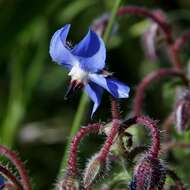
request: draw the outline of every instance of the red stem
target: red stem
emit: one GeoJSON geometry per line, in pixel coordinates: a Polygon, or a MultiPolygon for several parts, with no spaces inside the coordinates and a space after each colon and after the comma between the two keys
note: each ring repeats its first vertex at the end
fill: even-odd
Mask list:
{"type": "Polygon", "coordinates": [[[21,183],[23,187],[24,190],[31,190],[31,186],[29,180],[25,167],[22,161],[17,157],[16,153],[15,153],[7,148],[1,145],[0,146],[0,154],[2,154],[9,159],[10,159],[11,163],[14,164],[14,165],[17,169],[21,178],[21,183]]]}
{"type": "Polygon", "coordinates": [[[178,51],[179,52],[181,50],[185,43],[187,43],[188,40],[190,40],[190,30],[188,31],[182,35],[175,41],[174,46],[177,52],[178,51]]]}
{"type": "Polygon", "coordinates": [[[169,44],[169,52],[171,60],[174,66],[179,69],[182,69],[182,65],[180,57],[180,52],[183,46],[190,38],[190,31],[187,32],[178,38],[173,44],[169,44]]]}
{"type": "Polygon", "coordinates": [[[100,151],[98,158],[101,162],[104,162],[106,158],[107,157],[110,150],[111,146],[113,143],[115,138],[118,133],[118,132],[120,125],[120,120],[118,119],[113,119],[113,123],[112,128],[108,137],[107,138],[105,143],[104,144],[104,145],[100,151]]]}
{"type": "Polygon", "coordinates": [[[114,97],[111,97],[111,102],[112,114],[112,118],[115,119],[119,119],[120,117],[119,103],[117,101],[114,97]]]}
{"type": "Polygon", "coordinates": [[[10,182],[14,184],[14,189],[18,190],[22,190],[23,189],[22,186],[15,176],[6,168],[4,166],[0,165],[0,173],[4,175],[9,181],[10,179],[10,182]]]}
{"type": "Polygon", "coordinates": [[[94,133],[98,132],[101,127],[102,126],[98,123],[94,124],[89,124],[87,127],[81,128],[73,138],[71,143],[71,147],[68,158],[68,171],[67,171],[69,175],[71,175],[75,176],[77,173],[77,154],[78,146],[81,141],[86,135],[90,133],[94,133]]]}
{"type": "Polygon", "coordinates": [[[149,152],[150,156],[152,156],[152,158],[157,158],[158,156],[158,155],[160,148],[160,132],[157,127],[154,121],[147,117],[143,116],[139,117],[137,117],[136,123],[147,126],[151,131],[152,140],[152,144],[150,149],[149,152]]]}
{"type": "Polygon", "coordinates": [[[153,158],[157,158],[159,153],[160,147],[160,132],[158,128],[157,127],[156,123],[148,117],[144,116],[137,116],[123,122],[122,124],[125,124],[120,128],[122,132],[123,131],[135,124],[138,124],[143,125],[149,128],[151,132],[152,140],[151,148],[149,150],[149,155],[153,158]]]}
{"type": "Polygon", "coordinates": [[[117,15],[119,16],[123,16],[125,14],[130,14],[139,16],[143,16],[151,19],[158,24],[164,33],[168,42],[171,43],[172,41],[171,29],[168,23],[165,22],[145,8],[136,6],[128,6],[126,7],[121,7],[118,11],[117,15]]]}
{"type": "Polygon", "coordinates": [[[140,115],[141,113],[142,105],[145,93],[145,91],[152,83],[153,82],[157,80],[162,79],[164,77],[173,76],[180,77],[184,82],[186,84],[188,83],[187,79],[186,79],[184,74],[181,70],[177,69],[159,69],[155,71],[154,71],[146,76],[140,83],[137,88],[136,93],[135,99],[134,102],[134,115],[140,115]]]}
{"type": "Polygon", "coordinates": [[[120,115],[119,104],[117,100],[113,97],[111,97],[111,101],[112,115],[112,128],[107,138],[105,143],[104,144],[104,145],[100,151],[98,158],[99,160],[103,162],[106,158],[109,152],[111,145],[112,145],[117,134],[120,126],[120,115]]]}
{"type": "Polygon", "coordinates": [[[182,69],[183,67],[181,61],[179,52],[175,47],[175,43],[173,44],[168,44],[168,51],[171,62],[176,69],[182,69]]]}

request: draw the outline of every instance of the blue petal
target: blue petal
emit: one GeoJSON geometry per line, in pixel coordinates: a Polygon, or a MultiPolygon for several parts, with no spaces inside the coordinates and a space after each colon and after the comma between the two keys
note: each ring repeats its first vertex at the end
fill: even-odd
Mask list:
{"type": "Polygon", "coordinates": [[[5,180],[3,176],[1,174],[0,177],[0,189],[4,187],[5,183],[5,180]]]}
{"type": "Polygon", "coordinates": [[[94,103],[93,109],[91,114],[91,118],[99,106],[100,105],[103,92],[104,91],[102,87],[99,86],[92,82],[88,83],[85,87],[85,91],[86,91],[88,95],[94,103]]]}
{"type": "Polygon", "coordinates": [[[116,98],[127,98],[129,95],[130,88],[128,86],[121,82],[113,78],[107,77],[105,78],[104,76],[96,74],[89,74],[89,76],[90,80],[97,84],[105,89],[110,93],[116,98]]]}
{"type": "Polygon", "coordinates": [[[63,64],[65,66],[70,70],[73,64],[76,60],[75,58],[70,51],[71,50],[67,47],[66,46],[66,41],[68,33],[70,28],[70,24],[68,24],[63,27],[55,32],[51,40],[50,45],[49,52],[53,60],[59,64],[63,64]]]}
{"type": "Polygon", "coordinates": [[[106,54],[106,50],[105,45],[103,41],[100,36],[99,36],[94,32],[91,30],[89,30],[89,31],[87,34],[81,41],[78,45],[76,45],[72,51],[73,55],[77,56],[79,58],[80,62],[80,67],[84,70],[90,72],[98,72],[98,71],[103,69],[105,65],[106,54]]]}

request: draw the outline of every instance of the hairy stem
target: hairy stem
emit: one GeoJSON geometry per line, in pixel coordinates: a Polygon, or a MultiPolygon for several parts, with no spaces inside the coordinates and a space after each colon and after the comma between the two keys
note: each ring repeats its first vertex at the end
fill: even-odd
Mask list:
{"type": "Polygon", "coordinates": [[[95,124],[90,124],[86,127],[81,128],[78,132],[74,137],[72,140],[68,158],[68,171],[66,171],[70,174],[69,175],[75,176],[77,173],[77,154],[78,146],[81,141],[87,134],[92,133],[97,133],[101,127],[101,124],[97,123],[95,124]]]}
{"type": "Polygon", "coordinates": [[[151,19],[158,24],[164,33],[168,42],[171,43],[172,39],[171,29],[168,23],[165,22],[155,15],[150,11],[145,8],[136,6],[128,6],[126,7],[121,7],[118,12],[117,14],[118,16],[122,16],[126,14],[131,14],[133,15],[146,17],[151,19]]]}
{"type": "Polygon", "coordinates": [[[182,35],[175,41],[174,46],[176,50],[177,51],[181,51],[182,47],[188,42],[189,39],[190,41],[190,30],[188,31],[182,35]]]}
{"type": "Polygon", "coordinates": [[[175,49],[175,44],[168,44],[168,51],[171,62],[175,68],[180,69],[182,69],[182,65],[180,57],[179,51],[177,51],[176,47],[175,49]]]}
{"type": "Polygon", "coordinates": [[[62,160],[60,170],[60,174],[61,176],[61,171],[66,167],[68,155],[70,144],[73,137],[77,132],[79,128],[81,125],[83,118],[83,116],[87,108],[88,102],[88,98],[86,94],[84,93],[83,93],[81,98],[80,101],[77,111],[77,112],[74,119],[71,129],[69,136],[68,141],[66,148],[65,153],[62,160]]]}
{"type": "Polygon", "coordinates": [[[145,116],[136,116],[121,123],[126,125],[122,125],[120,129],[122,131],[128,128],[132,125],[134,124],[138,124],[143,125],[150,129],[152,138],[152,141],[151,146],[149,150],[149,155],[153,158],[157,158],[160,148],[160,133],[158,128],[157,127],[155,122],[149,118],[145,116]]]}
{"type": "Polygon", "coordinates": [[[118,133],[118,132],[120,125],[120,120],[118,119],[113,119],[113,121],[112,128],[108,137],[107,138],[105,143],[104,144],[104,145],[100,151],[98,158],[101,162],[104,162],[106,158],[107,157],[110,150],[111,146],[114,142],[115,138],[118,133]]]}
{"type": "Polygon", "coordinates": [[[117,101],[114,97],[111,97],[111,102],[112,116],[113,119],[119,119],[120,117],[119,103],[117,101]]]}
{"type": "Polygon", "coordinates": [[[24,190],[30,190],[32,189],[30,184],[28,176],[23,163],[17,156],[16,153],[15,153],[7,148],[1,145],[0,146],[0,154],[2,154],[9,159],[14,166],[15,166],[18,171],[21,178],[21,183],[23,187],[24,190]]]}
{"type": "Polygon", "coordinates": [[[187,42],[190,38],[190,31],[187,32],[178,38],[174,43],[170,44],[169,45],[169,54],[171,61],[176,68],[181,69],[183,68],[182,65],[180,57],[180,54],[181,50],[185,43],[187,43],[187,42]]]}
{"type": "Polygon", "coordinates": [[[118,133],[118,132],[120,125],[120,115],[119,104],[115,98],[113,97],[111,97],[111,103],[112,117],[113,121],[112,119],[112,128],[108,136],[104,145],[100,151],[98,158],[99,160],[104,161],[106,158],[109,152],[110,148],[113,143],[115,138],[118,133]]]}
{"type": "Polygon", "coordinates": [[[13,185],[12,186],[14,185],[14,189],[19,190],[23,190],[22,186],[15,176],[6,168],[4,166],[0,165],[0,173],[6,177],[13,185]]]}
{"type": "Polygon", "coordinates": [[[177,77],[181,78],[186,85],[188,85],[188,81],[185,76],[183,72],[181,70],[177,69],[159,69],[155,71],[154,71],[146,76],[140,83],[137,88],[136,91],[136,93],[134,101],[134,115],[140,115],[141,113],[143,101],[146,89],[155,81],[163,78],[166,77],[170,76],[177,77]]]}

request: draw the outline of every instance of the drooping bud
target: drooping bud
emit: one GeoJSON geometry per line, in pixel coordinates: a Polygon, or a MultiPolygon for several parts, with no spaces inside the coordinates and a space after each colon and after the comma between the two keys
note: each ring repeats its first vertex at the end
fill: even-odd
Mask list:
{"type": "Polygon", "coordinates": [[[99,158],[97,153],[96,155],[92,157],[86,167],[84,174],[83,182],[84,188],[88,188],[97,180],[102,176],[106,175],[104,174],[108,171],[108,167],[109,163],[108,157],[103,163],[99,158]]]}
{"type": "Polygon", "coordinates": [[[150,156],[147,155],[143,158],[142,158],[136,167],[134,173],[133,179],[129,186],[129,189],[132,190],[150,190],[154,189],[155,190],[162,190],[165,182],[166,174],[166,170],[165,168],[159,159],[150,157],[150,156]]]}
{"type": "MultiPolygon", "coordinates": [[[[161,29],[160,29],[159,25],[151,20],[149,28],[145,31],[142,37],[142,42],[143,48],[147,57],[148,58],[152,61],[156,61],[158,56],[157,55],[157,48],[160,43],[161,41],[162,43],[162,38],[163,34],[161,29]]],[[[158,9],[158,10],[153,11],[153,13],[157,18],[158,16],[159,20],[165,21],[167,20],[165,15],[162,11],[158,9]]]]}
{"type": "Polygon", "coordinates": [[[190,91],[187,91],[183,97],[183,98],[178,101],[175,113],[176,125],[177,131],[180,133],[188,130],[189,128],[190,130],[190,91]]]}
{"type": "Polygon", "coordinates": [[[67,175],[63,178],[64,179],[59,182],[57,190],[79,190],[80,185],[77,179],[72,176],[68,175],[67,175]]]}

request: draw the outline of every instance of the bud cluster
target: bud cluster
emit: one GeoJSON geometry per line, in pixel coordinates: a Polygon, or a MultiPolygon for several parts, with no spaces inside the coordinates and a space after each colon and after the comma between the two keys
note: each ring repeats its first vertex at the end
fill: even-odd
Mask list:
{"type": "Polygon", "coordinates": [[[149,190],[156,189],[158,190],[163,188],[165,182],[166,174],[165,166],[163,165],[159,159],[150,157],[149,155],[145,155],[139,162],[135,168],[134,173],[133,179],[130,185],[131,190],[135,189],[136,190],[149,190]]]}

